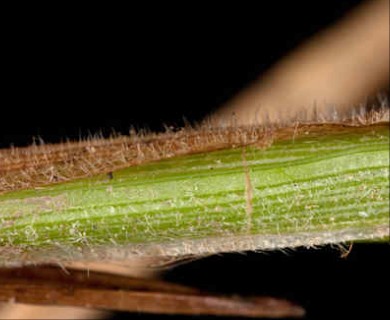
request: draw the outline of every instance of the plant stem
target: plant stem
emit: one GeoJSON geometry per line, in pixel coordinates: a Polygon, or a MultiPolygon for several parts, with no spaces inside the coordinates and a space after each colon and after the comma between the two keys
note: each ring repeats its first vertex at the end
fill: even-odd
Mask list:
{"type": "Polygon", "coordinates": [[[0,194],[0,264],[28,261],[95,259],[124,259],[134,255],[168,255],[205,254],[224,251],[267,249],[370,239],[384,239],[388,233],[389,211],[389,129],[387,125],[333,129],[320,134],[307,128],[290,138],[276,141],[266,149],[253,145],[199,154],[193,154],[127,168],[113,173],[32,189],[0,194]]]}

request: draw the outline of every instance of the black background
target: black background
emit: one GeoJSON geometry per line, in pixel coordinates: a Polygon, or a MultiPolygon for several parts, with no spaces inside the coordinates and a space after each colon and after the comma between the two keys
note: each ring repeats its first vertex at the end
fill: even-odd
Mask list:
{"type": "Polygon", "coordinates": [[[132,124],[137,128],[162,129],[162,124],[181,126],[185,117],[190,121],[198,120],[230,98],[248,83],[256,78],[284,55],[320,29],[341,17],[360,0],[287,1],[277,1],[215,2],[176,4],[146,4],[142,7],[107,7],[103,5],[51,7],[47,5],[40,7],[36,4],[3,11],[4,15],[1,43],[0,147],[29,144],[38,136],[46,142],[56,142],[66,139],[78,139],[89,134],[102,133],[107,136],[114,131],[126,134],[132,124]]]}
{"type": "MultiPolygon", "coordinates": [[[[225,2],[173,4],[145,4],[145,8],[127,7],[108,8],[94,4],[84,7],[51,8],[47,5],[15,8],[5,12],[7,19],[3,21],[1,44],[0,147],[29,145],[38,136],[46,142],[85,138],[88,134],[101,133],[106,136],[113,132],[127,133],[130,127],[162,130],[164,124],[181,126],[185,117],[190,121],[197,121],[230,98],[292,49],[319,30],[342,16],[361,0],[290,1],[278,1],[236,2],[231,5],[225,2]]],[[[389,245],[356,245],[347,259],[340,259],[340,252],[329,247],[316,250],[299,249],[286,254],[281,252],[234,254],[216,256],[182,266],[169,272],[165,279],[180,282],[217,292],[244,294],[271,294],[289,298],[303,304],[309,311],[309,318],[343,318],[365,314],[369,318],[387,310],[385,298],[388,294],[389,245]]],[[[118,313],[115,318],[148,318],[140,315],[118,313]]],[[[162,319],[166,317],[157,316],[149,318],[162,319]]],[[[178,320],[184,317],[170,317],[178,320]]]]}

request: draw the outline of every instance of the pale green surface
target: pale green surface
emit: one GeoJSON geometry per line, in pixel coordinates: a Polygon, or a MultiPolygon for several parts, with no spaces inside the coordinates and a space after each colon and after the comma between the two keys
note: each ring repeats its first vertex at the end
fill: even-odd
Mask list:
{"type": "Polygon", "coordinates": [[[241,149],[228,150],[182,157],[130,168],[114,173],[114,179],[109,181],[104,176],[32,190],[11,193],[0,195],[0,246],[18,248],[29,251],[36,247],[69,246],[83,246],[143,243],[157,243],[186,239],[247,234],[262,235],[290,234],[308,232],[336,231],[345,228],[360,229],[389,225],[389,135],[388,128],[382,128],[373,133],[363,135],[359,133],[341,134],[324,137],[307,137],[296,140],[276,143],[266,151],[251,147],[246,149],[246,157],[254,190],[253,213],[250,230],[246,212],[245,191],[245,179],[241,149]]]}

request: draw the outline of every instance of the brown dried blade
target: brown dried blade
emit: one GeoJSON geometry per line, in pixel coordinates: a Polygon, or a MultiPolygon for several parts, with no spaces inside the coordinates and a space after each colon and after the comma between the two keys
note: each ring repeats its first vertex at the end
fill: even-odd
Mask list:
{"type": "Polygon", "coordinates": [[[166,314],[243,316],[250,317],[268,317],[272,318],[291,317],[300,317],[304,315],[304,310],[299,306],[285,300],[269,297],[237,298],[209,294],[196,289],[157,280],[134,278],[126,276],[100,273],[86,270],[63,269],[53,266],[28,266],[17,268],[0,268],[0,301],[8,301],[33,304],[75,306],[109,310],[166,314]]]}

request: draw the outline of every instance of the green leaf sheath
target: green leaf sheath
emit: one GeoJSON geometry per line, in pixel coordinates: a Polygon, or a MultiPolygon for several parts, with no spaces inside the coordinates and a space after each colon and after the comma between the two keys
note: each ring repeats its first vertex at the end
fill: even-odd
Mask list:
{"type": "Polygon", "coordinates": [[[75,259],[84,256],[97,257],[114,255],[115,250],[128,254],[187,254],[249,249],[262,249],[308,245],[351,240],[384,239],[388,233],[389,215],[389,126],[378,126],[362,133],[356,127],[347,132],[313,136],[309,133],[299,138],[275,142],[267,150],[252,146],[179,157],[129,168],[105,175],[29,190],[17,191],[0,195],[0,264],[19,259],[75,259]],[[248,187],[252,188],[252,197],[248,196],[248,187]]]}

